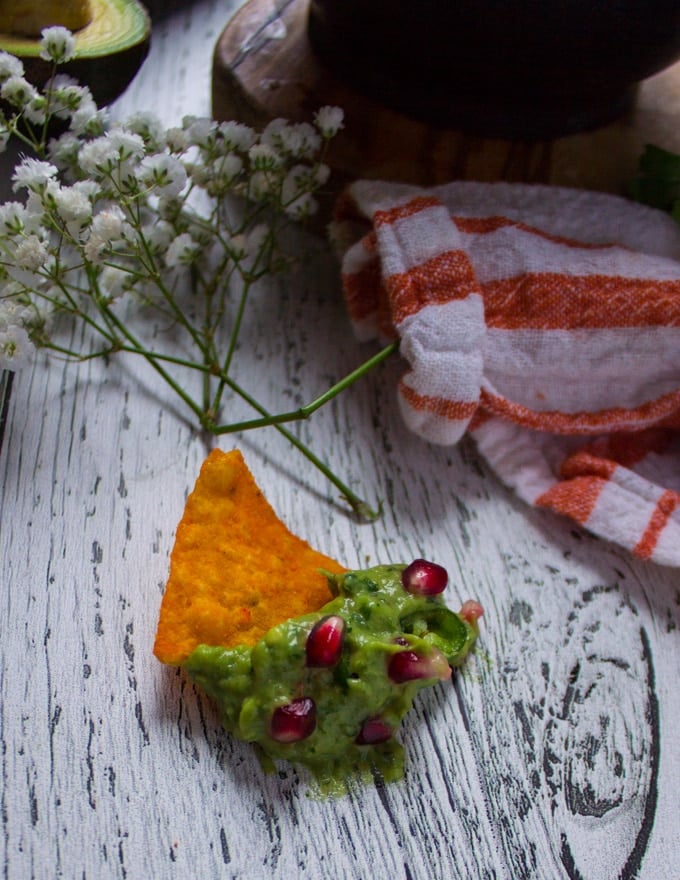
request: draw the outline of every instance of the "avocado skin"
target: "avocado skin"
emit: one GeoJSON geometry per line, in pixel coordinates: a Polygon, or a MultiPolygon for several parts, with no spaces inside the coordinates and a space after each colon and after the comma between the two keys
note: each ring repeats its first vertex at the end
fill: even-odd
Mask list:
{"type": "MultiPolygon", "coordinates": [[[[144,30],[137,42],[113,51],[107,50],[106,44],[102,44],[100,53],[78,56],[77,51],[74,58],[67,63],[59,66],[59,71],[74,77],[80,84],[88,86],[99,108],[108,105],[123,93],[136,75],[149,52],[151,39],[151,19],[145,6],[137,0],[130,0],[143,16],[145,20],[144,30]]],[[[52,64],[33,54],[25,54],[16,48],[5,45],[0,33],[0,50],[6,50],[20,58],[24,66],[24,74],[27,80],[37,87],[42,88],[49,79],[52,72],[52,64]]]]}

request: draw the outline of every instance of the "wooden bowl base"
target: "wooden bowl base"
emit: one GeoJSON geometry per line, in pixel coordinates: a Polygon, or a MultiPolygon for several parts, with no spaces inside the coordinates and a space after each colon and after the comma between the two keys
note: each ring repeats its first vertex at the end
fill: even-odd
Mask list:
{"type": "Polygon", "coordinates": [[[680,152],[680,63],[641,84],[634,107],[627,115],[600,129],[547,141],[528,142],[475,137],[464,132],[438,128],[400,114],[360,94],[333,77],[314,54],[307,38],[308,0],[249,0],[228,23],[215,46],[213,61],[212,112],[217,120],[237,119],[260,129],[275,117],[310,121],[316,108],[328,104],[343,107],[346,125],[333,142],[328,157],[335,192],[349,180],[360,178],[387,179],[428,186],[456,179],[536,182],[624,193],[646,142],[680,152]]]}

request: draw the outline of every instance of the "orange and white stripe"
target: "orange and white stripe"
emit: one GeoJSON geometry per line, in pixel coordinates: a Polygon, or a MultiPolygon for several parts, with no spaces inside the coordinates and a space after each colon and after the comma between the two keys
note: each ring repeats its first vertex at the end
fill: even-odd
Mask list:
{"type": "MultiPolygon", "coordinates": [[[[524,185],[459,183],[425,192],[403,185],[363,181],[351,186],[342,210],[371,222],[370,231],[346,251],[343,262],[343,283],[349,315],[360,338],[397,337],[409,367],[399,384],[399,401],[407,425],[426,439],[439,444],[455,443],[467,429],[473,432],[482,451],[501,476],[527,501],[571,516],[591,530],[627,546],[639,556],[680,565],[679,489],[642,475],[641,469],[660,453],[646,445],[650,427],[664,425],[669,433],[680,428],[680,229],[665,215],[608,195],[524,185]],[[574,448],[575,437],[615,437],[622,431],[644,439],[635,462],[616,456],[574,448]]],[[[674,468],[680,474],[680,450],[675,448],[674,468]]]]}

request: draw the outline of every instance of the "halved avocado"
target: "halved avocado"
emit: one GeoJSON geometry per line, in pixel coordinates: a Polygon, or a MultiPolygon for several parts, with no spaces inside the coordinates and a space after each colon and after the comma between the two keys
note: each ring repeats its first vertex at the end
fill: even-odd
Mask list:
{"type": "Polygon", "coordinates": [[[151,33],[150,17],[144,6],[136,0],[15,0],[0,0],[0,27],[11,27],[13,32],[0,32],[0,49],[20,57],[24,64],[26,77],[35,85],[42,86],[50,75],[51,65],[39,57],[40,49],[40,29],[58,24],[72,30],[75,37],[75,58],[59,68],[76,78],[80,83],[89,87],[99,106],[108,104],[121,94],[133,79],[148,53],[151,33]]]}

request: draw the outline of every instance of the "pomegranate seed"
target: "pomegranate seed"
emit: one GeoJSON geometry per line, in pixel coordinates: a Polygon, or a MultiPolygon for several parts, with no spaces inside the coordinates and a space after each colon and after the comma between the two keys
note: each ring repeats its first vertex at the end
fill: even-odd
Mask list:
{"type": "Polygon", "coordinates": [[[321,619],[314,625],[307,638],[305,647],[306,653],[306,666],[311,667],[332,667],[338,663],[342,654],[346,626],[343,618],[336,615],[330,615],[321,619]]]}
{"type": "Polygon", "coordinates": [[[451,677],[451,669],[445,656],[439,649],[433,648],[429,654],[424,656],[413,651],[403,651],[393,654],[388,665],[388,675],[394,683],[403,683],[415,680],[436,678],[444,681],[451,677]]]}
{"type": "Polygon", "coordinates": [[[435,563],[422,559],[415,559],[402,573],[401,578],[404,588],[411,593],[429,596],[440,594],[446,588],[448,581],[448,574],[445,568],[435,563]]]}
{"type": "Polygon", "coordinates": [[[312,734],[316,726],[316,707],[314,701],[310,698],[305,697],[294,700],[288,704],[278,707],[272,715],[270,732],[273,739],[282,743],[294,743],[305,739],[312,734]]]}
{"type": "Polygon", "coordinates": [[[484,612],[482,607],[476,600],[467,600],[463,605],[459,613],[459,616],[466,620],[471,624],[474,625],[483,614],[484,612]]]}
{"type": "Polygon", "coordinates": [[[392,734],[392,730],[381,718],[370,718],[364,722],[355,742],[360,745],[373,745],[385,742],[391,738],[392,734]]]}

